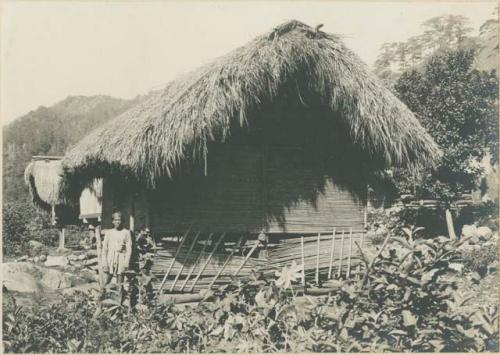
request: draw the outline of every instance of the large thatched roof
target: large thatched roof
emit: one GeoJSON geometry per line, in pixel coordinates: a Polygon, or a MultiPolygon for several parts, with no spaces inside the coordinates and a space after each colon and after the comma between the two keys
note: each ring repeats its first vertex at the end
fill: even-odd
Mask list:
{"type": "Polygon", "coordinates": [[[26,167],[24,175],[26,184],[28,185],[33,201],[35,205],[45,210],[50,210],[52,206],[60,205],[63,202],[59,196],[62,170],[61,158],[53,157],[44,157],[40,158],[34,157],[30,164],[26,167]]]}
{"type": "Polygon", "coordinates": [[[333,120],[342,120],[354,144],[383,161],[386,166],[425,165],[433,163],[440,154],[439,149],[414,116],[369,70],[365,64],[334,35],[318,31],[297,21],[290,21],[259,37],[247,44],[183,77],[170,83],[162,90],[151,94],[148,99],[93,132],[68,152],[64,160],[65,180],[90,179],[96,176],[104,176],[113,171],[125,171],[152,184],[160,177],[171,174],[182,161],[198,156],[206,147],[207,142],[223,139],[230,135],[236,121],[244,128],[260,105],[271,103],[278,98],[284,87],[297,87],[298,97],[315,97],[333,120]]]}

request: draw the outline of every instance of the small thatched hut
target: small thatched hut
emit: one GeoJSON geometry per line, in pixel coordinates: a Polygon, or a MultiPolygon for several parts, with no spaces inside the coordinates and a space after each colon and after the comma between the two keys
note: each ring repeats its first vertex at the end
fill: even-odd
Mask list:
{"type": "Polygon", "coordinates": [[[63,205],[63,201],[60,197],[60,187],[62,171],[61,158],[63,157],[49,156],[33,156],[31,161],[26,168],[24,174],[25,182],[29,189],[34,204],[41,209],[52,213],[52,220],[54,224],[57,216],[56,211],[63,205]]]}
{"type": "Polygon", "coordinates": [[[105,226],[115,208],[125,212],[130,228],[149,227],[157,236],[180,235],[190,228],[204,233],[249,234],[264,231],[271,236],[300,235],[338,231],[363,232],[367,182],[374,172],[396,166],[414,166],[433,164],[441,152],[414,116],[368,69],[365,64],[334,35],[317,30],[297,21],[290,21],[257,38],[246,45],[168,84],[164,90],[153,93],[139,105],[94,131],[69,151],[63,160],[63,194],[68,201],[76,201],[82,190],[96,178],[103,178],[101,214],[105,226]]]}

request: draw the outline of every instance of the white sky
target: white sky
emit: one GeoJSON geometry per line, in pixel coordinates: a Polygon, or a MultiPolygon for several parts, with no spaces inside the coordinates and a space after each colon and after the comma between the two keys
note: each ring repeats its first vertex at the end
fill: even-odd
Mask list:
{"type": "Polygon", "coordinates": [[[243,44],[286,20],[296,19],[313,26],[324,23],[322,30],[344,35],[346,44],[372,66],[380,47],[385,42],[402,41],[421,32],[421,23],[432,17],[447,14],[461,14],[471,19],[470,24],[476,31],[485,20],[492,17],[496,2],[345,2],[332,1],[300,2],[227,1],[223,2],[99,2],[38,2],[4,1],[2,9],[0,85],[1,113],[2,123],[6,123],[42,105],[49,106],[71,95],[90,95],[103,94],[125,98],[130,98],[161,86],[181,73],[188,71],[243,44]]]}

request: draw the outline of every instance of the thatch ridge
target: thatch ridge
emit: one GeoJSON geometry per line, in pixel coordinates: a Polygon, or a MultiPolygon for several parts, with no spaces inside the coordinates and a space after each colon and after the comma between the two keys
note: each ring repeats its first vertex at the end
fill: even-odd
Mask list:
{"type": "Polygon", "coordinates": [[[33,159],[28,165],[25,170],[24,175],[25,182],[29,189],[34,204],[38,207],[44,210],[50,210],[54,206],[62,204],[63,200],[60,195],[60,187],[62,176],[62,164],[61,160],[53,159],[48,160],[40,159],[33,159]]]}
{"type": "Polygon", "coordinates": [[[203,153],[209,141],[221,141],[230,135],[231,122],[236,119],[243,128],[251,115],[260,105],[274,101],[284,86],[296,85],[299,98],[316,96],[331,113],[332,118],[340,116],[349,128],[352,141],[372,155],[380,158],[386,167],[432,165],[440,155],[440,150],[409,109],[394,96],[354,53],[347,48],[337,36],[316,30],[298,21],[290,21],[220,58],[168,84],[164,90],[152,93],[148,99],[94,131],[69,151],[63,161],[66,185],[115,172],[129,175],[153,185],[160,177],[172,174],[182,161],[196,157],[203,153]]]}

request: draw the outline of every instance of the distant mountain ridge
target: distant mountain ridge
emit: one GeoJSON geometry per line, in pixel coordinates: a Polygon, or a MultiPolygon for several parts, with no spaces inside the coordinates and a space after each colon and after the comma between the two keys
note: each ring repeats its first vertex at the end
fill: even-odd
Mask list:
{"type": "Polygon", "coordinates": [[[41,106],[3,127],[3,201],[22,200],[28,199],[28,191],[24,185],[23,176],[24,169],[34,155],[64,155],[66,149],[76,143],[92,130],[139,103],[145,96],[139,96],[130,100],[101,95],[93,96],[71,96],[49,107],[41,106]]]}

